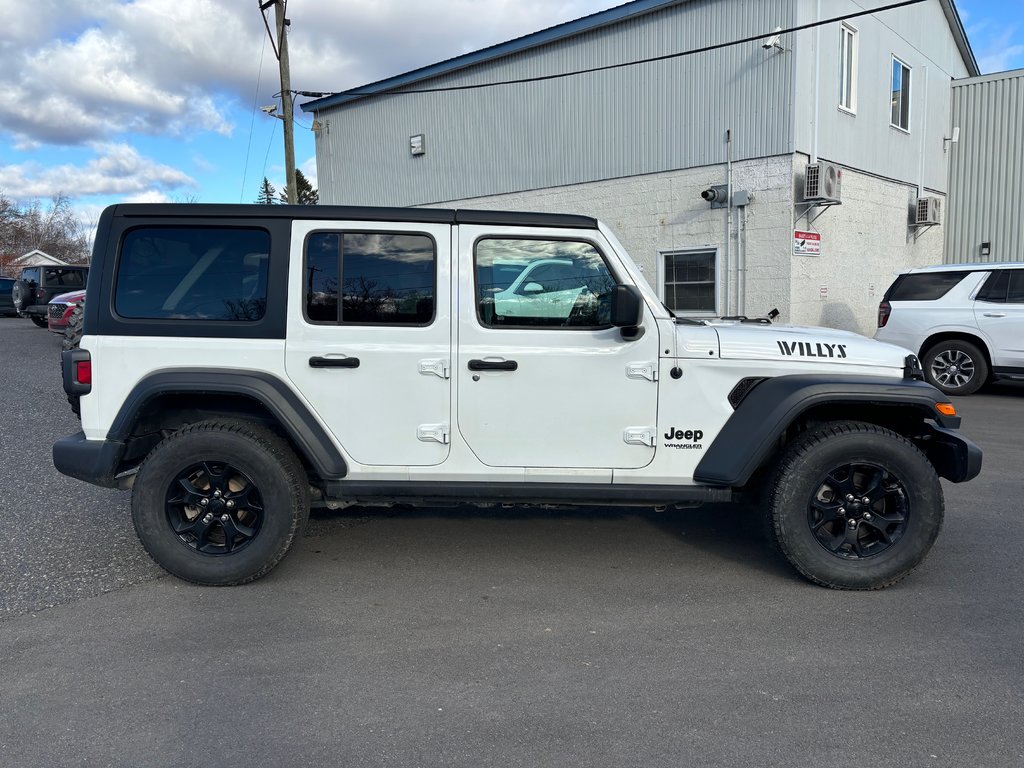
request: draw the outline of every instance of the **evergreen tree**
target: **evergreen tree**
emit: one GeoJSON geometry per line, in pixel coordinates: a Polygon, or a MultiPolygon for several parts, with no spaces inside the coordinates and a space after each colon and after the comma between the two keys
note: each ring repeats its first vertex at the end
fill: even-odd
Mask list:
{"type": "Polygon", "coordinates": [[[274,204],[276,201],[276,191],[273,185],[272,185],[265,176],[260,189],[260,192],[255,202],[258,204],[274,204]]]}
{"type": "MultiPolygon", "coordinates": [[[[297,203],[301,205],[316,205],[319,201],[318,191],[315,189],[304,175],[301,170],[296,169],[296,173],[297,203]]],[[[282,203],[288,203],[288,188],[287,187],[280,193],[279,198],[282,203]]]]}

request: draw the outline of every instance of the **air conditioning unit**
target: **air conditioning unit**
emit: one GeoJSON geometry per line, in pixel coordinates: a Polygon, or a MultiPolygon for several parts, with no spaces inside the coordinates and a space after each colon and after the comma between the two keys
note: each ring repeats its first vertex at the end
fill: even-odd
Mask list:
{"type": "Polygon", "coordinates": [[[815,164],[811,164],[806,167],[804,197],[805,201],[832,204],[841,203],[841,193],[842,169],[838,166],[828,163],[820,162],[815,164]]]}
{"type": "Polygon", "coordinates": [[[914,226],[927,226],[940,224],[941,204],[941,198],[931,196],[918,198],[916,202],[914,213],[914,226]]]}

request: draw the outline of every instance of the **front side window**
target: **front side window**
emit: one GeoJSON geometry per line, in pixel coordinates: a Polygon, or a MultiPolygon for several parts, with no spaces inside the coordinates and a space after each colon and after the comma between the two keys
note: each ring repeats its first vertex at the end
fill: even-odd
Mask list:
{"type": "Polygon", "coordinates": [[[480,322],[489,327],[594,328],[610,324],[610,299],[615,281],[599,251],[590,243],[582,241],[486,238],[478,241],[475,247],[476,297],[480,322]]]}
{"type": "Polygon", "coordinates": [[[857,63],[857,30],[843,22],[840,26],[840,71],[839,94],[839,107],[852,113],[856,113],[856,85],[857,63]]]}
{"type": "Polygon", "coordinates": [[[433,320],[436,276],[436,248],[432,238],[420,233],[348,232],[314,232],[306,241],[304,297],[306,318],[313,323],[380,325],[427,325],[433,320]]]}
{"type": "Polygon", "coordinates": [[[123,318],[200,321],[257,321],[264,317],[266,307],[270,238],[269,233],[261,229],[198,227],[163,228],[141,227],[128,232],[123,239],[116,275],[114,303],[116,313],[123,318]]]}
{"type": "Polygon", "coordinates": [[[661,254],[663,270],[663,283],[665,304],[674,314],[717,314],[717,271],[716,266],[717,252],[711,249],[665,252],[661,254]]]}
{"type": "Polygon", "coordinates": [[[891,125],[904,131],[910,131],[910,95],[911,73],[910,67],[895,57],[892,57],[891,99],[891,125]]]}

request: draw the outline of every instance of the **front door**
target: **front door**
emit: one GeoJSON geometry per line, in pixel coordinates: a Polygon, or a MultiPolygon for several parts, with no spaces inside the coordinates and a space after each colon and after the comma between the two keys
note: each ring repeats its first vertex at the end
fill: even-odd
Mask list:
{"type": "Polygon", "coordinates": [[[286,365],[288,376],[354,460],[367,465],[427,466],[440,464],[448,457],[450,438],[451,297],[451,226],[444,224],[315,221],[293,224],[286,365]]]}
{"type": "Polygon", "coordinates": [[[653,459],[656,439],[659,339],[653,316],[646,310],[644,335],[636,340],[624,340],[620,329],[609,325],[610,290],[622,273],[606,240],[596,230],[566,230],[553,238],[551,231],[528,228],[501,229],[466,225],[458,227],[459,310],[458,353],[453,375],[458,376],[458,430],[479,461],[490,466],[545,468],[641,468],[653,459]]]}
{"type": "Polygon", "coordinates": [[[990,340],[993,368],[1002,368],[1021,369],[1016,372],[1024,372],[1024,269],[1001,269],[993,272],[979,292],[975,305],[975,317],[980,329],[990,340]]]}

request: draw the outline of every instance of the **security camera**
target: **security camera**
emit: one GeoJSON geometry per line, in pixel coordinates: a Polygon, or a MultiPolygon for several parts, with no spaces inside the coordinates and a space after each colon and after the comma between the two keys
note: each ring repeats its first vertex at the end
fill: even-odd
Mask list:
{"type": "Polygon", "coordinates": [[[260,106],[259,109],[268,115],[272,115],[276,112],[278,108],[276,104],[262,106],[260,106]]]}
{"type": "Polygon", "coordinates": [[[781,40],[781,27],[776,27],[773,35],[762,42],[762,48],[768,50],[775,48],[782,49],[781,40]]]}

